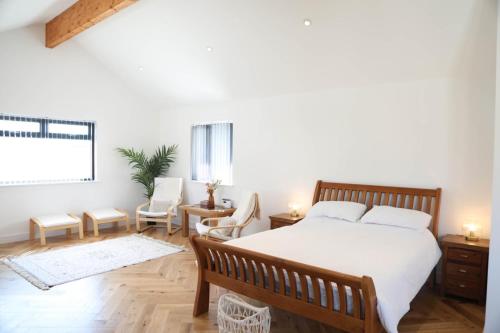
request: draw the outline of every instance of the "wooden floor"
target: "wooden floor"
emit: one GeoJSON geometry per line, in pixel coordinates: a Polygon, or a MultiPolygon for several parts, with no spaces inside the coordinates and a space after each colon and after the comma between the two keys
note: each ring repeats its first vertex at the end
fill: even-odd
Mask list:
{"type": "MultiPolygon", "coordinates": [[[[42,291],[33,286],[4,265],[0,264],[0,332],[218,332],[216,321],[216,299],[225,291],[215,286],[211,291],[211,306],[208,314],[195,318],[191,315],[197,276],[194,254],[190,248],[188,251],[62,285],[55,287],[48,291],[42,291]]],[[[425,290],[413,302],[412,309],[402,320],[399,326],[399,332],[481,332],[484,320],[484,308],[479,306],[451,299],[443,299],[433,292],[425,290]]],[[[48,247],[41,247],[38,242],[23,242],[0,245],[0,257],[25,253],[29,251],[40,251],[126,235],[125,231],[110,230],[101,232],[101,237],[87,237],[83,240],[67,240],[63,238],[48,238],[48,247]]],[[[272,309],[272,332],[339,332],[331,328],[279,310],[272,309]]],[[[165,236],[162,228],[147,234],[153,237],[190,247],[188,241],[178,233],[171,237],[165,236]]]]}

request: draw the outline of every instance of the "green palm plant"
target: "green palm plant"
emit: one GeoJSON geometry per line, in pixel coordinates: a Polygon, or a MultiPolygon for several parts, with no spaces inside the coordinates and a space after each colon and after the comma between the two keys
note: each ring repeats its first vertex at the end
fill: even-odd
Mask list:
{"type": "Polygon", "coordinates": [[[154,179],[167,173],[170,167],[175,161],[178,145],[172,145],[167,148],[165,145],[160,146],[152,156],[148,158],[143,150],[137,151],[131,148],[117,148],[117,150],[120,154],[128,159],[130,165],[134,171],[132,174],[132,180],[143,185],[145,187],[145,191],[144,195],[149,199],[152,197],[154,190],[154,179]]]}

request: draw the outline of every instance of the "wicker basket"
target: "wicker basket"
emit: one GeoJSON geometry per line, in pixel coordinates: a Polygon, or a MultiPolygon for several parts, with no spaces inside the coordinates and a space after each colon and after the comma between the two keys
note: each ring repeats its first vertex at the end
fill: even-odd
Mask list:
{"type": "Polygon", "coordinates": [[[269,333],[271,320],[269,309],[268,307],[261,308],[255,307],[247,303],[238,296],[231,294],[224,294],[219,298],[218,309],[218,317],[219,333],[269,333]]]}

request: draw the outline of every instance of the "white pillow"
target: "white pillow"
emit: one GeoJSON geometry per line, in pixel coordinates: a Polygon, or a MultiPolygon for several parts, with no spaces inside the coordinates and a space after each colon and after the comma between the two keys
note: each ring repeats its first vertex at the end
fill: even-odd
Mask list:
{"type": "Polygon", "coordinates": [[[347,201],[320,201],[315,204],[307,213],[307,217],[325,217],[336,218],[352,222],[358,221],[366,210],[366,205],[360,203],[347,201]]]}
{"type": "Polygon", "coordinates": [[[424,230],[429,227],[432,217],[432,216],[424,212],[410,209],[392,207],[388,206],[375,206],[363,216],[361,220],[362,223],[371,224],[376,224],[396,226],[406,228],[417,230],[424,230]]]}

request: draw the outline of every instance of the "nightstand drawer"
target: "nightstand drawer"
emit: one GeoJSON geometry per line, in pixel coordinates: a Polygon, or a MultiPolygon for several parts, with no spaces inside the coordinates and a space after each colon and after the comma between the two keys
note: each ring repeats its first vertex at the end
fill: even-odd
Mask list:
{"type": "Polygon", "coordinates": [[[461,278],[474,281],[479,281],[479,279],[481,275],[481,268],[476,266],[472,266],[453,263],[452,262],[448,262],[446,268],[446,273],[449,275],[454,276],[458,278],[461,278]]]}
{"type": "Polygon", "coordinates": [[[480,289],[479,282],[470,281],[463,279],[448,277],[446,284],[446,293],[450,294],[463,297],[476,299],[480,297],[479,294],[480,289]]]}
{"type": "Polygon", "coordinates": [[[441,291],[443,295],[457,296],[476,300],[481,304],[485,304],[485,299],[487,284],[488,258],[489,252],[489,240],[482,239],[476,242],[467,241],[464,236],[458,235],[446,235],[441,239],[441,243],[444,253],[442,271],[442,286],[441,291]]]}
{"type": "Polygon", "coordinates": [[[458,248],[451,248],[451,246],[448,250],[448,259],[453,261],[457,261],[463,263],[476,265],[480,265],[482,261],[482,253],[475,251],[466,250],[458,248]]]}

